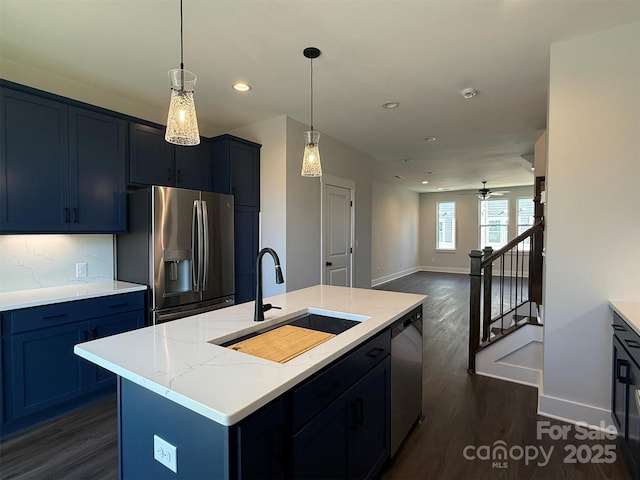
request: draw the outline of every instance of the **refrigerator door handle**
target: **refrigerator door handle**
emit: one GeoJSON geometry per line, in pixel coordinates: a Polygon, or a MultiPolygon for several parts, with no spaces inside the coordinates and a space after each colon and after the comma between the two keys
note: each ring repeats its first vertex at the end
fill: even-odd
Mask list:
{"type": "Polygon", "coordinates": [[[207,287],[208,278],[210,246],[209,239],[209,227],[207,201],[201,200],[202,210],[203,230],[204,236],[203,234],[204,255],[202,263],[203,263],[203,277],[201,287],[201,291],[206,291],[207,287]]]}
{"type": "Polygon", "coordinates": [[[192,212],[192,220],[191,243],[191,261],[192,283],[192,290],[196,293],[198,290],[198,272],[196,260],[196,254],[197,242],[196,237],[198,229],[198,200],[194,200],[192,212]]]}
{"type": "Polygon", "coordinates": [[[197,248],[198,256],[198,290],[200,293],[203,289],[203,254],[205,246],[204,242],[203,221],[203,206],[202,201],[198,200],[198,210],[197,208],[198,216],[198,244],[197,248]]]}

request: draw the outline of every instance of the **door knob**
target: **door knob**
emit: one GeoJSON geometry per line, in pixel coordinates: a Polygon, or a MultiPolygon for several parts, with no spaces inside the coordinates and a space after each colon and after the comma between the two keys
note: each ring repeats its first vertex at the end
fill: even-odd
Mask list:
{"type": "Polygon", "coordinates": [[[324,264],[328,267],[332,266],[332,262],[328,261],[324,264]]]}

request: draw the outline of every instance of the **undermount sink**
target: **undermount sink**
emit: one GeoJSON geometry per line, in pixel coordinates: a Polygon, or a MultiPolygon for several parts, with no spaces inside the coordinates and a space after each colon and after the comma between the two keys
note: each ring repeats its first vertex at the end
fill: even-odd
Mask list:
{"type": "MultiPolygon", "coordinates": [[[[223,346],[228,346],[262,334],[285,325],[291,325],[336,335],[341,333],[361,323],[360,321],[352,320],[341,318],[309,313],[302,316],[271,326],[267,328],[234,338],[218,345],[223,346]]],[[[217,343],[215,340],[209,343],[217,343]]]]}
{"type": "Polygon", "coordinates": [[[284,363],[359,324],[361,321],[311,313],[301,316],[246,334],[234,338],[220,343],[214,340],[209,342],[224,347],[228,347],[240,352],[263,358],[280,363],[284,363]]]}

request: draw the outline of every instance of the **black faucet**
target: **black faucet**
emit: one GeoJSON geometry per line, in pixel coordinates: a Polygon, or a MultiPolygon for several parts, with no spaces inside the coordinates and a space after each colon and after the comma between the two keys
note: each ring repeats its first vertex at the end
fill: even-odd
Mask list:
{"type": "Polygon", "coordinates": [[[272,304],[263,305],[262,282],[262,258],[268,252],[273,258],[275,265],[276,283],[280,284],[284,283],[284,278],[282,272],[279,258],[276,252],[271,248],[267,247],[264,248],[258,253],[256,263],[256,292],[254,316],[254,321],[264,321],[264,312],[272,308],[278,308],[271,305],[272,304]]]}

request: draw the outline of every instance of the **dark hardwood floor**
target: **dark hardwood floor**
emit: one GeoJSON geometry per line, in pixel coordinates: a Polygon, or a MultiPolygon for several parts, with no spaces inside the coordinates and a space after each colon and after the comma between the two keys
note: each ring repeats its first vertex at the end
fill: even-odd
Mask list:
{"type": "MultiPolygon", "coordinates": [[[[616,444],[614,440],[588,441],[575,439],[575,428],[570,426],[568,441],[553,441],[545,434],[541,440],[537,439],[537,422],[542,421],[554,426],[564,425],[536,415],[537,392],[534,388],[479,376],[468,375],[466,371],[467,358],[468,276],[420,272],[383,285],[379,289],[428,294],[424,314],[424,335],[423,422],[416,427],[392,463],[383,474],[383,479],[524,479],[541,480],[564,479],[625,479],[629,477],[621,455],[613,464],[592,462],[568,464],[563,462],[571,452],[565,450],[569,444],[581,449],[581,459],[597,457],[598,449],[611,449],[616,444]],[[464,455],[480,457],[498,445],[507,446],[507,458],[498,465],[489,460],[467,460],[464,455]],[[527,451],[533,457],[534,448],[539,457],[533,460],[517,459],[519,453],[527,451]],[[540,452],[541,446],[550,459],[546,465],[540,452]]],[[[0,479],[72,479],[110,480],[117,478],[116,399],[110,398],[0,443],[0,479]]]]}
{"type": "Polygon", "coordinates": [[[423,422],[416,427],[388,469],[383,473],[383,479],[541,479],[628,479],[629,475],[621,453],[616,447],[615,440],[588,441],[580,439],[580,433],[575,427],[537,415],[537,389],[491,378],[467,374],[469,276],[463,275],[420,272],[383,285],[379,289],[428,294],[424,309],[423,422]],[[546,434],[537,439],[537,422],[548,422],[548,426],[565,426],[568,430],[567,440],[553,440],[546,434]],[[482,457],[499,445],[506,446],[508,453],[505,461],[495,463],[490,460],[467,460],[464,455],[482,457]],[[607,450],[614,450],[617,460],[612,463],[596,463],[602,456],[597,456],[607,450]],[[534,460],[517,459],[522,451],[528,451],[530,457],[539,456],[534,460]],[[571,444],[580,449],[581,457],[571,457],[572,449],[571,444]],[[580,458],[586,463],[565,463],[565,459],[580,458]],[[540,448],[544,449],[549,461],[545,464],[540,448]]]}

